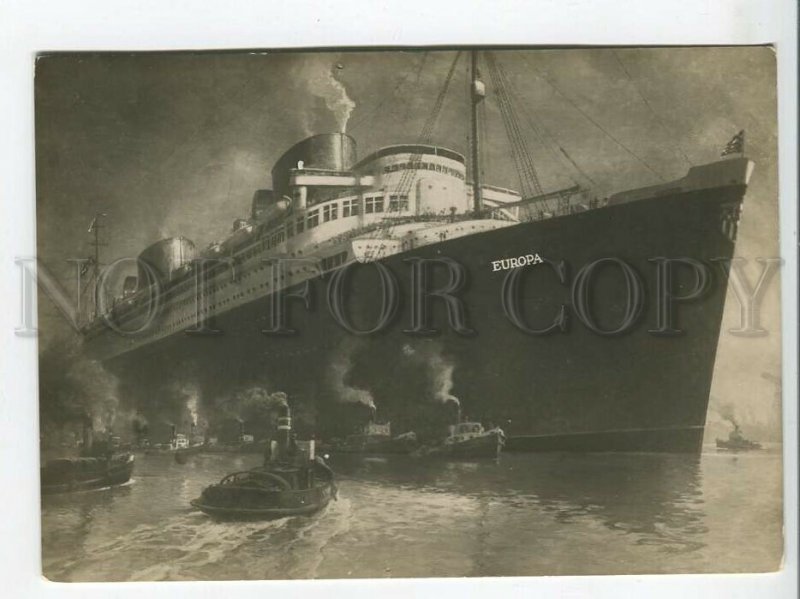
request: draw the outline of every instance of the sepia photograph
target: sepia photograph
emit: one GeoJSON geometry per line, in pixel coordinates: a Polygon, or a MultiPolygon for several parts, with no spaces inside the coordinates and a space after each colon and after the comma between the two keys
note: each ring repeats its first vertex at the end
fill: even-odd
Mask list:
{"type": "Polygon", "coordinates": [[[53,582],[203,581],[755,573],[778,572],[784,559],[781,276],[776,48],[771,45],[729,46],[442,47],[142,52],[42,52],[36,57],[34,86],[36,257],[19,261],[25,290],[19,332],[37,334],[42,576],[53,582]]]}

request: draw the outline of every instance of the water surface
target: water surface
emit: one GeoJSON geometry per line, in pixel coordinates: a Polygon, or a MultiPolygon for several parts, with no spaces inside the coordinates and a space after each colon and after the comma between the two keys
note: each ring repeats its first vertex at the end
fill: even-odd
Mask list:
{"type": "Polygon", "coordinates": [[[315,516],[286,518],[270,522],[217,523],[188,505],[204,487],[229,472],[259,465],[258,455],[199,455],[180,466],[168,455],[139,455],[132,482],[123,487],[44,498],[42,509],[43,574],[53,581],[195,580],[553,575],[772,571],[779,568],[782,554],[781,460],[778,448],[734,455],[707,448],[701,456],[642,454],[505,454],[497,461],[467,462],[426,461],[403,456],[380,458],[334,456],[331,463],[339,475],[339,499],[315,516]]]}

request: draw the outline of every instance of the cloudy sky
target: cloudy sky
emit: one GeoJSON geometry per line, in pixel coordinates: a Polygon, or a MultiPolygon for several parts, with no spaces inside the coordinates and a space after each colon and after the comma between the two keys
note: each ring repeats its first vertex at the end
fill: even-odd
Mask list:
{"type": "MultiPolygon", "coordinates": [[[[228,235],[233,218],[247,214],[254,189],[270,187],[270,167],[285,149],[308,134],[336,130],[348,110],[347,132],[356,138],[361,157],[383,145],[417,141],[455,54],[451,51],[409,52],[211,53],[62,55],[39,58],[36,69],[36,100],[38,253],[45,266],[68,286],[73,274],[64,260],[91,254],[86,229],[95,211],[108,212],[104,260],[135,255],[146,245],[166,236],[186,235],[202,246],[228,235]],[[346,90],[351,103],[344,109],[332,99],[331,71],[346,90]]],[[[771,48],[699,48],[627,49],[496,51],[518,103],[522,128],[545,190],[591,180],[601,193],[682,177],[690,165],[716,160],[723,145],[740,129],[746,130],[747,153],[757,164],[745,205],[737,253],[746,258],[777,255],[777,149],[775,63],[771,48]],[[568,152],[584,174],[564,164],[534,135],[530,120],[568,152]]],[[[773,420],[773,385],[761,377],[761,372],[779,373],[778,282],[769,289],[762,322],[771,334],[761,339],[742,339],[723,333],[713,391],[714,402],[731,402],[748,421],[773,420]]],[[[432,141],[466,153],[467,119],[467,56],[461,56],[432,141]]],[[[486,106],[485,179],[490,184],[519,188],[499,112],[491,100],[486,106]]],[[[42,342],[67,328],[46,300],[41,302],[42,342]]],[[[736,325],[738,304],[729,296],[724,326],[736,325]]]]}

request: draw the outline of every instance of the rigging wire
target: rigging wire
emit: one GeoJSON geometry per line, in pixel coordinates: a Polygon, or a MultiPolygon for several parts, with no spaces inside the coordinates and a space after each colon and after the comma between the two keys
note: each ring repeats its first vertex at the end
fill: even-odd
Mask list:
{"type": "Polygon", "coordinates": [[[369,122],[372,117],[381,110],[388,101],[396,96],[397,93],[406,81],[411,77],[412,73],[416,73],[416,84],[418,85],[421,72],[428,58],[428,52],[424,51],[417,67],[416,70],[408,69],[398,80],[396,84],[389,94],[385,95],[381,101],[371,110],[358,118],[348,125],[350,130],[356,129],[360,126],[369,122]]]}
{"type": "Polygon", "coordinates": [[[486,55],[489,71],[505,130],[511,146],[512,155],[520,180],[521,193],[528,195],[542,195],[542,189],[537,172],[523,136],[519,127],[515,110],[508,95],[506,83],[503,76],[496,63],[493,53],[487,51],[486,55]]]}
{"type": "MultiPolygon", "coordinates": [[[[436,99],[434,106],[423,127],[418,139],[417,145],[425,145],[430,144],[433,132],[440,113],[457,65],[462,52],[458,51],[451,65],[442,87],[436,99]]],[[[410,157],[410,164],[411,168],[404,170],[400,181],[395,189],[395,193],[402,194],[408,192],[416,176],[416,170],[414,167],[419,164],[422,153],[416,153],[410,157]]]]}
{"type": "MultiPolygon", "coordinates": [[[[664,123],[645,96],[631,75],[629,71],[625,66],[616,50],[611,51],[619,67],[632,85],[635,90],[642,101],[649,110],[655,121],[662,129],[667,134],[667,138],[671,140],[673,139],[669,131],[664,123]]],[[[671,145],[680,155],[689,166],[693,166],[688,157],[679,145],[672,140],[671,145]]]]}
{"type": "Polygon", "coordinates": [[[664,177],[651,166],[647,162],[610,133],[583,109],[570,98],[546,75],[533,67],[528,61],[526,56],[522,54],[523,59],[531,66],[532,70],[538,74],[553,90],[598,129],[627,153],[654,175],[661,181],[665,181],[664,177]]]}
{"type": "MultiPolygon", "coordinates": [[[[536,118],[533,109],[526,110],[526,103],[519,100],[522,96],[517,87],[509,80],[510,84],[510,91],[518,106],[522,106],[522,112],[525,117],[528,124],[543,146],[548,151],[555,161],[564,164],[564,160],[580,175],[589,182],[591,187],[596,187],[597,185],[593,178],[578,165],[567,152],[557,139],[541,121],[541,119],[536,118]]],[[[578,184],[574,177],[569,173],[569,167],[565,167],[565,174],[573,183],[578,184]]],[[[502,70],[502,64],[498,61],[498,64],[502,70]]]]}
{"type": "MultiPolygon", "coordinates": [[[[453,60],[443,84],[437,97],[432,110],[424,124],[418,139],[417,145],[426,145],[430,144],[435,127],[459,60],[462,52],[458,51],[453,60]]],[[[408,165],[403,171],[400,179],[389,198],[387,214],[393,211],[391,196],[395,194],[396,198],[394,209],[400,213],[403,195],[407,196],[416,177],[417,168],[421,162],[422,152],[416,152],[409,157],[408,165]]],[[[376,230],[379,237],[388,238],[393,228],[391,221],[388,217],[385,226],[376,230]]],[[[368,261],[372,260],[379,248],[376,244],[375,250],[366,252],[365,256],[368,261]]]]}

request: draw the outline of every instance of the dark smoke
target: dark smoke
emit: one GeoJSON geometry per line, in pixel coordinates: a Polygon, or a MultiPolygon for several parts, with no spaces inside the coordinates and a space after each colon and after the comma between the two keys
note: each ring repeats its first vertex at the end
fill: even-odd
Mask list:
{"type": "Polygon", "coordinates": [[[720,416],[725,420],[731,423],[734,427],[738,428],[739,425],[736,419],[735,414],[735,410],[733,404],[729,403],[725,403],[720,406],[717,410],[720,416]]]}
{"type": "Polygon", "coordinates": [[[39,387],[40,419],[43,429],[73,424],[80,424],[89,419],[95,430],[101,432],[109,431],[124,418],[123,409],[121,405],[117,379],[103,368],[99,362],[89,359],[82,354],[78,345],[65,342],[52,344],[41,353],[39,368],[39,387]]]}
{"type": "Polygon", "coordinates": [[[257,421],[268,422],[271,418],[273,412],[276,408],[288,406],[287,394],[280,392],[270,393],[261,386],[253,386],[238,391],[227,397],[219,397],[216,403],[217,412],[223,418],[230,418],[240,421],[257,421]]]}

